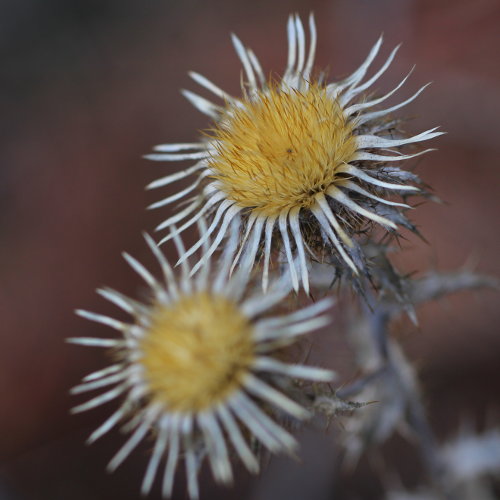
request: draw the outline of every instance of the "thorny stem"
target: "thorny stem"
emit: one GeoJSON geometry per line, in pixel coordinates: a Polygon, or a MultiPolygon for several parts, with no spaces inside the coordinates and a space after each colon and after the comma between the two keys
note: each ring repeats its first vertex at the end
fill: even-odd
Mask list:
{"type": "MultiPolygon", "coordinates": [[[[385,362],[385,369],[388,374],[396,379],[404,394],[407,408],[406,419],[418,438],[418,444],[423,463],[433,483],[441,490],[447,491],[443,484],[443,466],[439,458],[438,451],[434,434],[429,424],[420,396],[417,385],[414,380],[409,380],[407,374],[401,372],[401,364],[394,361],[393,352],[388,345],[396,341],[388,339],[388,326],[392,316],[387,307],[380,303],[375,304],[376,300],[371,293],[368,297],[372,304],[364,306],[370,321],[370,332],[373,337],[375,345],[378,349],[378,353],[385,362]]],[[[445,493],[446,498],[450,497],[445,493]]]]}
{"type": "MultiPolygon", "coordinates": [[[[323,413],[330,418],[346,411],[357,409],[368,404],[346,401],[361,392],[382,377],[391,377],[401,392],[405,407],[405,420],[417,437],[422,462],[435,488],[444,499],[452,500],[454,496],[445,477],[445,466],[440,458],[434,434],[428,422],[415,377],[406,359],[394,340],[389,338],[388,327],[390,321],[404,311],[408,313],[411,319],[416,322],[413,309],[414,305],[465,289],[487,288],[500,289],[499,280],[475,274],[465,269],[455,273],[430,273],[422,278],[414,280],[400,276],[392,266],[386,256],[382,255],[385,273],[385,279],[389,274],[392,278],[385,288],[386,295],[378,299],[373,291],[364,292],[362,302],[365,316],[369,324],[369,334],[372,338],[376,356],[382,363],[380,367],[357,381],[330,394],[317,394],[312,405],[315,411],[323,413]]],[[[318,288],[328,289],[330,285],[327,273],[313,273],[312,280],[318,288]]]]}

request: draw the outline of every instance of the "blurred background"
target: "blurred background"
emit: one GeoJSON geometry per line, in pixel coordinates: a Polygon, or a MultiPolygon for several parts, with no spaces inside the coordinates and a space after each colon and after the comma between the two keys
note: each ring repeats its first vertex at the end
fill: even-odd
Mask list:
{"type": "MultiPolygon", "coordinates": [[[[153,261],[139,232],[152,231],[170,209],[148,212],[145,207],[159,198],[160,192],[147,193],[143,186],[180,165],[148,162],[140,158],[157,143],[194,141],[207,122],[179,93],[180,88],[199,90],[186,74],[189,69],[198,71],[231,93],[239,93],[240,64],[230,44],[229,33],[234,31],[258,55],[266,73],[283,71],[286,59],[286,22],[289,12],[316,13],[319,37],[316,67],[327,67],[332,80],[345,76],[358,66],[382,31],[385,37],[382,58],[399,42],[404,42],[396,61],[377,86],[382,91],[391,90],[415,63],[416,70],[397,98],[399,102],[429,80],[435,83],[402,113],[416,118],[406,126],[415,133],[438,125],[449,133],[431,144],[439,149],[418,162],[417,172],[447,204],[427,203],[411,213],[430,245],[409,234],[396,261],[401,271],[421,273],[428,269],[451,270],[465,266],[487,274],[500,275],[498,215],[500,83],[499,47],[500,3],[496,0],[337,0],[244,1],[6,0],[0,1],[0,242],[0,500],[93,500],[137,498],[148,451],[137,452],[111,477],[104,472],[105,465],[124,439],[116,432],[89,448],[83,445],[86,437],[110,412],[109,407],[70,418],[68,409],[77,403],[67,392],[83,375],[106,364],[103,353],[64,344],[67,336],[105,336],[108,330],[75,317],[75,307],[116,315],[116,311],[95,294],[95,288],[105,284],[134,296],[140,281],[119,256],[124,249],[152,267],[153,261]]],[[[462,294],[420,309],[420,328],[404,324],[398,334],[420,373],[431,423],[440,437],[449,437],[465,416],[480,427],[499,410],[500,344],[498,296],[488,291],[462,294]]],[[[345,480],[334,485],[335,451],[331,434],[308,430],[303,433],[302,465],[287,459],[276,459],[257,481],[240,473],[236,489],[216,488],[204,472],[202,498],[294,499],[361,498],[378,498],[380,485],[372,481],[345,480]]],[[[419,481],[411,450],[397,448],[410,487],[419,481]]],[[[185,498],[180,477],[175,498],[185,498]]]]}

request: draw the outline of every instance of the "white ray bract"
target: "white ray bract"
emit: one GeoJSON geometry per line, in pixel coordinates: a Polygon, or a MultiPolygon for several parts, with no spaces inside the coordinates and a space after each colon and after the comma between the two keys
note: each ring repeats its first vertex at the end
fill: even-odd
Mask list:
{"type": "MultiPolygon", "coordinates": [[[[301,420],[309,417],[309,411],[272,385],[275,377],[325,382],[332,380],[334,375],[331,371],[299,364],[288,364],[274,359],[272,343],[290,343],[297,336],[328,324],[326,311],[332,305],[329,299],[280,317],[267,317],[264,313],[291,292],[291,278],[285,274],[271,284],[268,294],[246,291],[250,277],[245,265],[230,275],[230,268],[238,248],[240,221],[236,214],[229,224],[229,239],[217,269],[212,273],[209,258],[204,260],[203,269],[193,277],[188,259],[183,259],[179,276],[175,276],[171,266],[149,235],[144,236],[161,269],[162,277],[158,279],[133,257],[124,253],[124,258],[151,289],[150,303],[140,304],[110,289],[102,289],[99,293],[133,318],[132,322],[119,322],[110,317],[78,310],[79,315],[119,330],[123,337],[117,339],[85,338],[67,339],[72,343],[113,349],[115,361],[111,366],[89,374],[70,392],[77,394],[100,390],[104,392],[73,408],[72,413],[80,413],[122,398],[122,403],[87,439],[92,443],[116,427],[129,434],[128,438],[109,463],[108,470],[115,470],[141,443],[149,438],[154,442],[141,487],[142,494],[150,493],[157,475],[162,474],[162,491],[165,498],[172,494],[175,473],[179,462],[184,461],[190,498],[198,498],[199,490],[197,475],[203,457],[207,455],[214,478],[220,483],[231,483],[233,478],[231,463],[233,452],[251,472],[258,472],[259,464],[247,439],[247,434],[273,452],[292,452],[297,446],[295,439],[276,422],[270,409],[277,415],[286,415],[301,420]],[[172,411],[167,402],[156,402],[150,395],[142,364],[141,339],[147,335],[153,308],[160,303],[168,306],[183,298],[201,291],[224,297],[231,301],[248,317],[253,329],[251,340],[255,350],[254,358],[240,385],[225,398],[202,411],[180,412],[172,411]]],[[[185,255],[186,251],[175,225],[169,229],[180,257],[185,255]]],[[[202,243],[204,255],[212,246],[208,236],[202,243]]],[[[198,224],[200,233],[207,233],[207,226],[203,218],[198,224]]],[[[258,232],[259,237],[264,225],[264,220],[257,220],[258,232]]],[[[301,269],[299,262],[293,265],[301,269]]]]}

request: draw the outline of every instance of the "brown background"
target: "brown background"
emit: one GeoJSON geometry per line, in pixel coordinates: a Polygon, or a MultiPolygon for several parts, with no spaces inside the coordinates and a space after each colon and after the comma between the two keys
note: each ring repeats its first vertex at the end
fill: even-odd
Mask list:
{"type": "MultiPolygon", "coordinates": [[[[420,272],[432,267],[447,271],[468,264],[483,272],[499,275],[498,219],[500,82],[499,46],[500,4],[497,0],[447,0],[213,1],[54,0],[36,1],[3,0],[0,6],[1,93],[0,144],[0,458],[0,498],[11,500],[93,500],[138,498],[139,483],[147,460],[144,447],[112,477],[102,471],[123,438],[116,433],[87,449],[83,439],[109,413],[109,408],[70,418],[67,411],[75,402],[67,392],[84,374],[106,363],[98,351],[65,345],[65,336],[106,335],[107,331],[74,316],[75,307],[116,314],[92,291],[103,283],[134,295],[140,282],[119,256],[123,249],[153,265],[139,231],[152,231],[168,211],[147,212],[144,207],[161,194],[144,192],[143,185],[178,165],[150,163],[140,158],[159,142],[191,142],[207,121],[178,94],[181,87],[198,90],[185,73],[193,68],[228,90],[238,94],[240,67],[227,35],[233,30],[257,53],[266,71],[282,71],[286,58],[285,22],[289,12],[316,13],[319,35],[317,67],[328,67],[332,78],[342,77],[356,68],[381,32],[385,33],[384,55],[401,40],[404,44],[397,59],[378,86],[389,91],[415,62],[417,67],[408,84],[398,94],[401,100],[430,79],[435,83],[405,111],[416,119],[407,127],[414,133],[439,124],[448,134],[432,143],[440,149],[419,162],[418,172],[449,205],[426,204],[412,213],[431,246],[410,236],[398,261],[401,270],[420,272]]],[[[489,292],[463,294],[421,310],[421,329],[406,328],[405,343],[422,374],[432,425],[446,437],[465,413],[479,423],[498,406],[500,346],[498,296],[489,292]]],[[[334,451],[323,434],[307,431],[304,440],[304,466],[277,460],[257,484],[240,473],[238,490],[216,489],[208,479],[204,498],[332,498],[334,451]]],[[[377,498],[377,482],[363,484],[341,484],[342,498],[377,498]]],[[[401,461],[409,471],[414,467],[411,449],[401,448],[401,461]]],[[[185,498],[180,478],[177,498],[185,498]]],[[[418,479],[408,473],[409,485],[418,479]]]]}

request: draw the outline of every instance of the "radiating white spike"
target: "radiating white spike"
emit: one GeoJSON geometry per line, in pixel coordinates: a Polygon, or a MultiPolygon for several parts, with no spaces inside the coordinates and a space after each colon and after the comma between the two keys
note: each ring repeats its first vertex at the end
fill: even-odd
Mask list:
{"type": "Polygon", "coordinates": [[[246,249],[241,259],[240,266],[241,272],[247,274],[245,275],[250,275],[254,265],[258,249],[260,244],[262,231],[266,218],[262,216],[257,216],[257,219],[252,231],[251,236],[246,246],[246,249]]]}
{"type": "Polygon", "coordinates": [[[128,398],[136,404],[145,396],[148,391],[148,389],[146,385],[139,380],[134,380],[135,385],[131,387],[128,396],[128,398]]]}
{"type": "Polygon", "coordinates": [[[288,234],[287,221],[288,211],[282,211],[279,216],[279,225],[280,231],[284,245],[287,259],[289,266],[291,277],[293,289],[298,293],[299,287],[298,278],[292,253],[288,234]]]}
{"type": "Polygon", "coordinates": [[[364,181],[377,186],[387,189],[402,191],[419,191],[419,188],[413,186],[390,183],[378,180],[372,177],[360,169],[351,165],[347,164],[339,167],[338,171],[347,173],[352,175],[364,181]]]}
{"type": "Polygon", "coordinates": [[[266,80],[262,68],[258,59],[252,50],[248,49],[247,52],[248,56],[257,76],[259,80],[261,87],[265,87],[266,85],[266,80]]]}
{"type": "Polygon", "coordinates": [[[212,412],[207,411],[198,415],[198,421],[201,428],[204,433],[205,439],[209,448],[208,453],[210,463],[214,477],[219,481],[226,484],[231,483],[233,479],[232,471],[227,448],[225,438],[217,421],[212,412]]]}
{"type": "Polygon", "coordinates": [[[205,239],[210,237],[210,236],[218,225],[222,217],[227,209],[231,207],[235,202],[231,200],[224,199],[218,207],[213,220],[205,235],[201,236],[197,243],[194,244],[185,254],[181,256],[176,265],[180,264],[180,263],[188,258],[192,255],[202,246],[205,239]]]}
{"type": "Polygon", "coordinates": [[[232,220],[229,232],[229,238],[219,263],[219,267],[216,278],[213,283],[212,290],[216,293],[222,293],[227,287],[227,282],[229,275],[229,271],[232,260],[238,244],[240,220],[239,215],[232,220]]]}
{"type": "Polygon", "coordinates": [[[186,143],[166,144],[162,144],[154,146],[153,150],[160,152],[175,152],[194,149],[197,150],[205,150],[206,146],[202,141],[197,143],[186,143]]]}
{"type": "Polygon", "coordinates": [[[255,340],[259,342],[282,338],[283,339],[294,337],[322,328],[330,323],[328,316],[319,316],[317,317],[290,325],[286,325],[280,328],[276,327],[272,329],[260,329],[256,330],[254,336],[255,340]]]}
{"type": "MultiPolygon", "coordinates": [[[[122,322],[104,315],[93,313],[89,311],[79,309],[75,311],[77,315],[84,318],[110,327],[116,330],[121,331],[125,330],[130,326],[127,324],[122,322]]],[[[70,342],[75,343],[75,338],[69,340],[70,342]]]]}
{"type": "Polygon", "coordinates": [[[123,434],[129,434],[135,430],[143,421],[144,411],[136,411],[131,413],[131,418],[125,423],[121,425],[120,432],[123,434]]]}
{"type": "Polygon", "coordinates": [[[386,109],[370,113],[366,113],[359,116],[356,120],[356,125],[358,126],[391,113],[395,111],[408,104],[418,97],[430,84],[430,82],[422,87],[414,94],[406,100],[398,104],[386,109]]]}
{"type": "Polygon", "coordinates": [[[66,339],[66,342],[79,345],[85,346],[111,348],[115,347],[124,346],[126,342],[122,340],[106,339],[94,338],[80,337],[70,338],[66,339]]]}
{"type": "Polygon", "coordinates": [[[127,457],[135,447],[136,447],[146,434],[149,428],[148,423],[144,422],[134,433],[131,437],[113,458],[110,462],[107,467],[108,471],[113,472],[127,457]]]}
{"type": "Polygon", "coordinates": [[[349,116],[355,113],[374,106],[379,104],[387,99],[391,96],[401,88],[414,70],[414,66],[410,71],[396,87],[392,90],[379,98],[369,101],[360,103],[347,107],[344,111],[345,115],[349,116]]]}
{"type": "MultiPolygon", "coordinates": [[[[211,265],[211,261],[209,258],[198,274],[196,283],[198,291],[203,291],[207,289],[208,281],[210,274],[211,265]]],[[[198,232],[200,235],[205,234],[208,228],[205,217],[201,217],[197,222],[198,228],[198,232]]],[[[204,254],[208,251],[210,244],[209,240],[206,240],[202,246],[202,253],[204,254]]]]}
{"type": "MultiPolygon", "coordinates": [[[[181,267],[181,278],[180,282],[182,291],[186,293],[190,293],[192,291],[191,280],[189,279],[190,271],[189,261],[185,259],[180,263],[181,267]]],[[[173,224],[171,227],[171,235],[175,245],[178,255],[181,256],[185,255],[186,251],[183,243],[175,226],[173,224]]]]}
{"type": "Polygon", "coordinates": [[[257,85],[254,72],[249,58],[246,50],[242,43],[239,39],[235,34],[231,34],[233,45],[241,61],[245,71],[250,88],[253,92],[257,90],[257,85]]]}
{"type": "Polygon", "coordinates": [[[173,271],[170,265],[162,252],[154,241],[147,233],[143,233],[146,242],[160,265],[168,291],[173,297],[177,298],[179,295],[177,284],[173,271]]]}
{"type": "Polygon", "coordinates": [[[253,414],[249,412],[247,408],[238,401],[238,403],[229,403],[234,413],[249,430],[251,435],[262,443],[266,448],[275,453],[281,451],[282,447],[281,443],[269,432],[253,414]]]}
{"type": "Polygon", "coordinates": [[[184,218],[198,208],[202,203],[202,198],[198,197],[194,202],[184,209],[177,213],[173,216],[168,218],[155,228],[155,231],[159,231],[163,229],[171,224],[175,224],[184,218]]]}
{"type": "Polygon", "coordinates": [[[290,210],[289,217],[290,227],[296,246],[299,259],[300,268],[303,287],[306,294],[309,295],[309,285],[308,272],[302,235],[300,229],[299,219],[300,207],[295,207],[290,210]]]}
{"type": "Polygon", "coordinates": [[[344,244],[349,247],[352,247],[353,245],[351,238],[347,235],[337,220],[326,199],[323,193],[318,193],[315,198],[321,209],[334,229],[336,234],[340,237],[344,244]]]}
{"type": "MultiPolygon", "coordinates": [[[[228,285],[225,292],[227,296],[238,302],[240,301],[247,292],[247,285],[251,278],[251,274],[253,267],[246,264],[246,259],[247,255],[245,255],[245,259],[242,261],[242,265],[235,272],[232,276],[232,280],[229,280],[228,285]]],[[[255,262],[255,255],[253,259],[255,262]]]]}
{"type": "Polygon", "coordinates": [[[114,384],[121,381],[128,376],[128,371],[123,371],[123,372],[115,374],[110,375],[93,381],[84,383],[76,386],[71,389],[70,393],[74,395],[104,387],[114,384]]]}
{"type": "Polygon", "coordinates": [[[327,194],[332,197],[340,203],[347,207],[351,210],[372,220],[384,226],[389,227],[393,229],[397,229],[397,225],[388,219],[384,217],[378,215],[362,207],[356,203],[348,196],[343,192],[334,186],[332,186],[327,190],[327,194]]]}
{"type": "MultiPolygon", "coordinates": [[[[177,233],[180,234],[186,229],[192,225],[204,215],[209,209],[222,200],[224,200],[226,195],[222,191],[214,194],[210,197],[206,199],[205,205],[200,209],[189,219],[184,223],[177,229],[177,233]]],[[[175,223],[171,218],[166,221],[156,228],[156,230],[162,229],[175,223]],[[169,224],[165,223],[169,220],[169,224]]],[[[161,245],[173,237],[169,234],[162,239],[158,244],[161,245]]]]}
{"type": "Polygon", "coordinates": [[[156,438],[155,444],[152,455],[148,464],[141,488],[141,495],[147,495],[150,491],[160,462],[165,452],[168,441],[168,427],[165,425],[159,425],[159,432],[156,438]]]}
{"type": "Polygon", "coordinates": [[[211,434],[213,435],[217,450],[219,475],[221,481],[226,484],[231,484],[233,481],[233,476],[231,464],[225,438],[219,424],[214,417],[211,420],[211,434]]]}
{"type": "Polygon", "coordinates": [[[253,210],[248,217],[246,223],[246,228],[244,236],[240,244],[240,247],[233,260],[230,270],[230,275],[232,274],[237,263],[246,247],[246,243],[250,234],[255,221],[259,217],[253,210]]]}
{"type": "Polygon", "coordinates": [[[387,200],[377,196],[364,189],[355,183],[351,181],[343,181],[338,184],[345,188],[363,195],[367,197],[375,200],[381,203],[392,206],[397,206],[410,209],[411,207],[404,203],[400,203],[387,200]]]}
{"type": "Polygon", "coordinates": [[[352,98],[359,94],[373,85],[387,69],[389,67],[401,45],[400,44],[394,48],[385,62],[378,72],[363,84],[359,86],[353,88],[341,96],[340,101],[342,107],[352,100],[352,98]]]}
{"type": "Polygon", "coordinates": [[[191,442],[191,437],[184,436],[185,446],[185,460],[187,481],[188,489],[188,493],[191,500],[197,500],[199,497],[199,488],[197,476],[197,462],[195,454],[191,442]]]}
{"type": "Polygon", "coordinates": [[[182,198],[197,188],[202,180],[204,176],[199,175],[195,182],[190,185],[184,189],[173,194],[163,199],[148,206],[147,208],[151,210],[159,208],[174,202],[182,198]]]}
{"type": "Polygon", "coordinates": [[[231,414],[227,409],[224,404],[220,404],[217,410],[220,418],[233,445],[240,458],[250,472],[257,473],[259,469],[259,465],[257,459],[250,449],[241,433],[240,429],[231,414]]]}
{"type": "Polygon", "coordinates": [[[345,251],[331,227],[331,224],[324,214],[319,204],[316,206],[311,207],[311,210],[317,219],[320,225],[341,256],[342,258],[356,275],[359,273],[355,265],[345,251]]]}
{"type": "Polygon", "coordinates": [[[78,413],[94,408],[114,399],[125,391],[127,387],[127,383],[118,386],[82,404],[75,407],[70,410],[72,414],[78,413]]]}
{"type": "MultiPolygon", "coordinates": [[[[261,428],[265,430],[269,437],[270,435],[273,441],[277,440],[280,444],[278,449],[273,450],[268,446],[266,442],[262,443],[272,451],[281,451],[283,448],[288,451],[292,451],[296,449],[298,445],[295,439],[286,431],[271,419],[249,398],[244,394],[240,394],[239,402],[246,412],[251,415],[251,420],[256,422],[261,428]]],[[[249,424],[251,422],[245,422],[245,424],[249,424]]]]}
{"type": "Polygon", "coordinates": [[[380,48],[384,36],[380,36],[380,37],[370,51],[366,59],[356,71],[347,78],[341,82],[331,84],[327,86],[327,92],[334,97],[338,95],[338,93],[348,87],[356,85],[363,78],[372,62],[376,56],[380,48]]]}
{"type": "Polygon", "coordinates": [[[113,373],[123,370],[123,364],[119,363],[119,364],[112,365],[100,370],[91,373],[85,376],[82,380],[86,382],[98,379],[113,373]]]}
{"type": "Polygon", "coordinates": [[[282,300],[288,295],[291,289],[291,284],[288,272],[277,281],[275,281],[265,295],[259,294],[246,299],[241,305],[241,311],[249,317],[254,317],[269,309],[282,300]]]}
{"type": "Polygon", "coordinates": [[[281,393],[251,374],[247,374],[244,381],[244,385],[251,393],[267,402],[280,408],[287,413],[294,416],[299,419],[304,419],[309,417],[310,413],[304,408],[281,393]]]}
{"type": "Polygon", "coordinates": [[[356,153],[353,157],[353,161],[375,161],[384,162],[397,161],[401,161],[417,157],[419,156],[435,150],[434,148],[430,148],[413,154],[407,155],[403,155],[403,154],[387,156],[388,155],[380,155],[369,153],[365,151],[360,151],[356,153]]]}
{"type": "Polygon", "coordinates": [[[189,100],[193,106],[199,110],[199,111],[215,120],[218,120],[222,111],[220,107],[215,105],[206,99],[188,90],[183,89],[181,92],[185,98],[189,100]]]}
{"type": "Polygon", "coordinates": [[[165,186],[178,180],[182,179],[191,175],[196,172],[196,171],[206,167],[207,162],[203,160],[196,163],[196,164],[191,167],[176,173],[167,175],[152,182],[146,186],[146,190],[154,189],[165,186]]]}
{"type": "MultiPolygon", "coordinates": [[[[208,210],[209,206],[207,203],[202,209],[186,222],[178,228],[176,230],[176,234],[182,234],[183,231],[197,222],[201,218],[202,218],[207,210],[208,210]]],[[[173,238],[173,232],[170,230],[169,234],[168,234],[163,238],[159,241],[158,245],[160,246],[169,241],[173,238]]],[[[181,262],[177,262],[176,265],[177,265],[181,262]]]]}
{"type": "Polygon", "coordinates": [[[269,280],[269,268],[271,248],[272,236],[273,231],[275,222],[277,217],[276,216],[272,216],[267,219],[266,223],[265,234],[264,257],[264,261],[262,283],[263,292],[267,292],[269,280]]]}
{"type": "Polygon", "coordinates": [[[309,16],[310,43],[308,56],[305,69],[304,68],[303,76],[304,80],[309,80],[314,63],[317,41],[317,34],[314,16],[312,12],[309,16]]]}
{"type": "MultiPolygon", "coordinates": [[[[238,397],[233,397],[229,402],[230,407],[240,420],[261,443],[272,452],[278,452],[282,450],[284,446],[280,441],[268,428],[262,421],[271,420],[243,394],[238,394],[238,397]]],[[[290,448],[292,449],[297,446],[294,438],[282,429],[280,430],[288,437],[290,448]]],[[[286,440],[281,434],[279,436],[286,440]]]]}
{"type": "Polygon", "coordinates": [[[162,496],[166,498],[170,497],[172,493],[174,478],[179,456],[180,442],[179,444],[180,428],[179,415],[174,414],[171,419],[169,430],[170,443],[169,445],[168,456],[162,484],[162,496]]]}
{"type": "Polygon", "coordinates": [[[323,299],[311,305],[289,314],[285,316],[267,318],[259,320],[256,324],[257,327],[263,330],[268,329],[272,329],[277,327],[290,325],[296,322],[312,318],[319,314],[329,310],[335,302],[330,298],[323,299]]]}
{"type": "Polygon", "coordinates": [[[294,365],[281,362],[271,357],[258,356],[254,362],[253,367],[255,370],[269,372],[278,373],[289,377],[315,381],[331,382],[335,377],[334,372],[326,369],[301,365],[294,365]]]}
{"type": "Polygon", "coordinates": [[[89,437],[86,442],[87,444],[91,444],[108,432],[121,420],[125,417],[130,408],[130,403],[127,399],[122,405],[95,430],[89,437]]]}
{"type": "Polygon", "coordinates": [[[132,268],[150,287],[155,289],[159,287],[158,283],[151,273],[137,260],[126,252],[123,252],[122,255],[123,257],[132,268]]]}
{"type": "Polygon", "coordinates": [[[236,100],[234,97],[224,91],[214,84],[204,76],[196,72],[190,71],[188,74],[192,79],[205,88],[223,100],[229,103],[233,104],[236,100]]]}
{"type": "Polygon", "coordinates": [[[114,290],[107,288],[99,289],[98,288],[97,293],[101,296],[117,306],[124,311],[130,314],[134,314],[136,310],[135,301],[114,290]]]}
{"type": "Polygon", "coordinates": [[[199,151],[201,152],[187,153],[155,153],[144,155],[143,158],[153,161],[172,161],[195,160],[206,159],[209,155],[209,151],[199,151]]]}
{"type": "Polygon", "coordinates": [[[304,66],[305,56],[305,35],[303,25],[298,15],[295,15],[295,28],[297,36],[298,57],[297,59],[296,74],[299,75],[301,74],[304,66]]]}
{"type": "Polygon", "coordinates": [[[230,223],[233,219],[242,209],[239,205],[234,204],[229,208],[225,214],[217,235],[214,239],[207,253],[204,253],[203,255],[196,265],[192,269],[191,275],[195,274],[200,268],[211,256],[217,249],[222,240],[225,236],[230,223]]]}
{"type": "Polygon", "coordinates": [[[288,19],[287,26],[288,48],[288,57],[287,64],[283,78],[286,83],[290,76],[296,61],[296,31],[294,19],[294,15],[290,15],[288,19]]]}
{"type": "Polygon", "coordinates": [[[355,137],[358,149],[373,148],[391,148],[408,144],[419,142],[437,137],[444,134],[444,132],[434,132],[439,127],[434,127],[415,136],[403,139],[394,139],[382,138],[375,135],[360,135],[355,137]]]}

